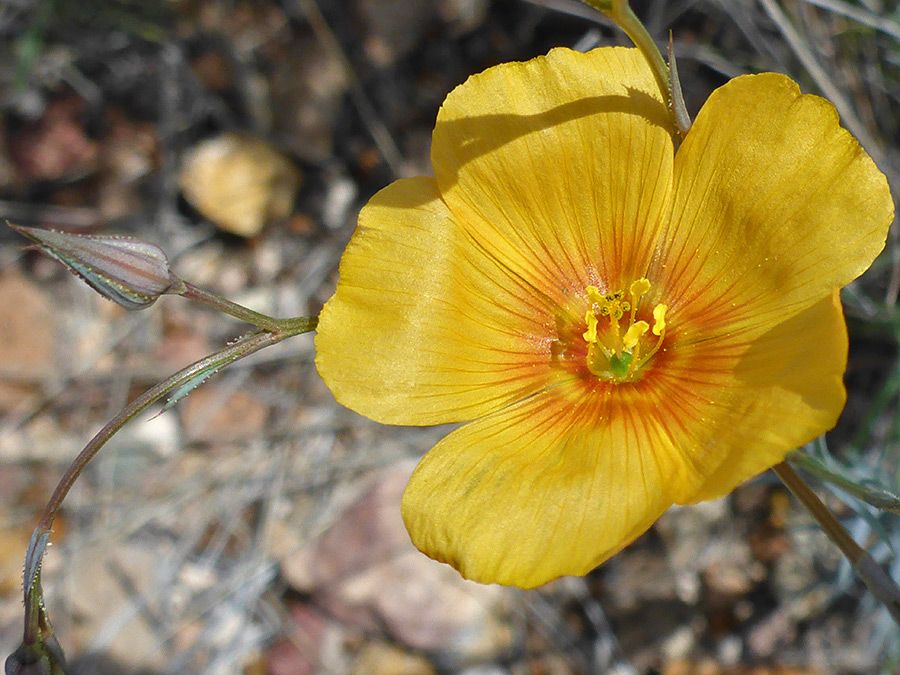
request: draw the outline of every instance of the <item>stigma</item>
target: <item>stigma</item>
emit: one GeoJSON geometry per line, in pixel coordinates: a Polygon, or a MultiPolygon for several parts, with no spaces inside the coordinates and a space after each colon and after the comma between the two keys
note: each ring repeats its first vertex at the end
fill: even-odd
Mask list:
{"type": "Polygon", "coordinates": [[[588,345],[587,366],[592,374],[603,380],[618,383],[635,381],[641,370],[661,347],[665,336],[667,307],[664,303],[655,305],[652,311],[653,325],[636,318],[642,298],[649,292],[652,284],[645,278],[640,278],[630,285],[627,298],[623,290],[603,294],[595,286],[587,286],[586,291],[590,305],[585,315],[585,330],[582,336],[588,345]]]}

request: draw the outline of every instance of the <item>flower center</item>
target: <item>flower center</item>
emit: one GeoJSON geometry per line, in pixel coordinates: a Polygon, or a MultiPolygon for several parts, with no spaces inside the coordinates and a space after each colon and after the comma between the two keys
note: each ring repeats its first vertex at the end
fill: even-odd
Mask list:
{"type": "Polygon", "coordinates": [[[642,368],[659,349],[663,341],[666,327],[665,316],[667,308],[666,304],[657,304],[652,311],[653,321],[652,331],[647,321],[635,319],[642,297],[650,290],[651,284],[647,279],[641,278],[631,284],[629,290],[630,300],[626,300],[624,290],[603,295],[595,286],[588,286],[586,290],[591,304],[586,313],[585,319],[587,328],[582,337],[588,344],[587,365],[592,374],[604,380],[619,383],[634,381],[642,368]],[[647,335],[649,330],[656,339],[647,335]]]}

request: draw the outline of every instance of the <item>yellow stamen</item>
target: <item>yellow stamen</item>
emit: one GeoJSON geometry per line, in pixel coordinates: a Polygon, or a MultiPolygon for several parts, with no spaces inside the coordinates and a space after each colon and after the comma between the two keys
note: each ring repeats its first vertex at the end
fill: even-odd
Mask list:
{"type": "Polygon", "coordinates": [[[609,317],[614,340],[613,349],[614,353],[617,354],[622,350],[620,328],[618,319],[623,315],[620,309],[617,313],[610,313],[609,317]]]}
{"type": "Polygon", "coordinates": [[[667,305],[663,304],[659,304],[653,309],[654,323],[652,333],[659,337],[653,349],[639,362],[638,367],[643,366],[660,348],[664,340],[666,327],[665,316],[667,309],[667,305]]]}
{"type": "Polygon", "coordinates": [[[645,321],[637,321],[628,328],[623,338],[623,344],[625,348],[630,350],[636,347],[640,339],[649,329],[649,324],[645,321]]]}
{"type": "Polygon", "coordinates": [[[651,286],[650,282],[645,278],[641,278],[632,283],[630,287],[630,293],[635,303],[644,295],[648,292],[651,286]]]}
{"type": "Polygon", "coordinates": [[[651,283],[645,278],[640,278],[630,284],[628,291],[631,301],[625,300],[626,293],[622,290],[602,294],[596,286],[587,286],[586,291],[590,304],[585,314],[585,327],[583,337],[588,344],[587,365],[592,373],[603,379],[618,383],[631,382],[635,375],[662,346],[666,327],[665,317],[668,306],[659,303],[653,310],[652,334],[657,336],[656,345],[645,355],[641,356],[642,348],[648,348],[644,337],[652,330],[649,321],[635,320],[641,299],[651,290],[651,283]],[[608,325],[601,331],[601,317],[608,317],[608,325]],[[627,323],[622,326],[622,320],[628,315],[627,323]]]}
{"type": "Polygon", "coordinates": [[[583,333],[583,337],[588,344],[593,344],[597,343],[597,331],[598,319],[592,310],[588,309],[585,316],[587,330],[583,333]]]}
{"type": "Polygon", "coordinates": [[[588,286],[586,289],[587,294],[589,299],[592,304],[602,305],[605,301],[604,296],[600,292],[598,288],[593,286],[588,286]]]}
{"type": "Polygon", "coordinates": [[[630,322],[633,324],[635,320],[635,315],[640,302],[640,298],[648,292],[651,286],[650,282],[645,278],[641,278],[632,283],[629,290],[632,297],[630,322]]]}
{"type": "Polygon", "coordinates": [[[659,304],[654,307],[653,313],[654,323],[652,331],[655,336],[660,336],[664,333],[666,326],[665,317],[667,309],[667,305],[663,304],[659,304]]]}

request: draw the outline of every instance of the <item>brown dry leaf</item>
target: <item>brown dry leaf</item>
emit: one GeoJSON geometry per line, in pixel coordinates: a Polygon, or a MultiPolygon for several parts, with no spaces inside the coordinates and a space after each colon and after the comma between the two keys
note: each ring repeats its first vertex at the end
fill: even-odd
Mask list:
{"type": "Polygon", "coordinates": [[[186,155],[179,179],[181,188],[187,200],[206,218],[225,231],[245,237],[254,237],[268,223],[288,216],[301,183],[301,174],[291,161],[270,145],[253,137],[227,133],[197,144],[186,155]]]}

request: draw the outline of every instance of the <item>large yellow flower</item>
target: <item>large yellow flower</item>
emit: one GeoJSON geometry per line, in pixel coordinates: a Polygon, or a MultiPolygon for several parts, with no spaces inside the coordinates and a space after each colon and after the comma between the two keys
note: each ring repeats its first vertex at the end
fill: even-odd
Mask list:
{"type": "Polygon", "coordinates": [[[637,50],[605,48],[582,54],[560,48],[526,63],[503,64],[471,78],[448,96],[438,116],[431,149],[435,176],[400,180],[379,192],[361,212],[358,228],[342,259],[338,289],[321,314],[316,342],[318,370],[341,404],[383,423],[414,425],[467,422],[440,442],[419,464],[403,497],[403,516],[416,547],[474,580],[532,587],[563,575],[586,573],[642,534],[670,506],[719,497],[833,426],[843,406],[847,340],[838,290],[863,272],[882,249],[894,210],[885,178],[840,123],[832,105],[777,74],[738,77],[713,93],[676,153],[666,108],[644,59],[637,50]]]}

